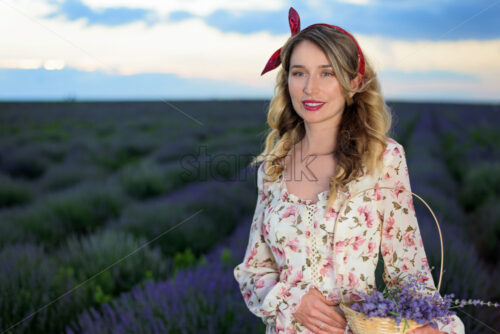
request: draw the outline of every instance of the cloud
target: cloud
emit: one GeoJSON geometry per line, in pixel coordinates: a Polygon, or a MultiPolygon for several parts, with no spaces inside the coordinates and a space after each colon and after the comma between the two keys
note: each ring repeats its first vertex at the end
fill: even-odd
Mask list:
{"type": "Polygon", "coordinates": [[[365,5],[371,4],[375,3],[371,0],[339,0],[339,2],[342,2],[357,5],[365,5]]]}
{"type": "MultiPolygon", "coordinates": [[[[385,0],[345,0],[334,2],[321,0],[309,1],[293,1],[293,6],[300,14],[303,28],[312,23],[325,22],[338,25],[357,34],[388,37],[409,40],[454,40],[469,39],[486,40],[500,37],[500,6],[488,0],[466,1],[452,1],[448,0],[434,1],[424,0],[416,2],[385,0]]],[[[100,24],[112,26],[140,21],[150,24],[163,24],[171,20],[177,21],[186,20],[196,17],[203,19],[207,24],[224,32],[233,32],[248,34],[260,31],[267,31],[273,34],[282,34],[289,33],[287,18],[290,1],[279,0],[269,1],[264,0],[248,1],[237,0],[225,1],[221,0],[213,1],[200,0],[184,1],[179,0],[159,1],[127,0],[49,0],[57,7],[50,16],[62,16],[69,20],[87,19],[90,24],[100,24]]]]}
{"type": "MultiPolygon", "coordinates": [[[[271,96],[277,70],[260,77],[260,73],[271,54],[289,38],[289,32],[278,35],[264,31],[243,33],[225,32],[208,24],[203,18],[192,16],[169,23],[149,26],[143,22],[138,21],[111,27],[100,25],[88,26],[85,17],[70,21],[55,19],[49,19],[45,16],[57,8],[48,3],[25,0],[20,0],[16,5],[4,5],[0,11],[0,21],[4,31],[15,31],[15,34],[1,34],[0,45],[9,45],[0,54],[0,68],[19,69],[50,68],[54,69],[71,68],[80,71],[96,71],[113,75],[137,75],[148,73],[175,75],[179,78],[196,80],[207,79],[233,83],[254,92],[268,91],[271,96]]],[[[457,40],[437,40],[427,39],[409,40],[365,34],[355,34],[366,56],[383,79],[382,86],[386,95],[390,97],[417,92],[423,95],[441,91],[443,98],[458,93],[498,100],[500,83],[500,64],[497,60],[500,47],[500,38],[488,40],[473,39],[457,40]]]]}
{"type": "MultiPolygon", "coordinates": [[[[496,6],[489,1],[481,0],[473,2],[455,1],[411,2],[379,1],[354,1],[341,2],[325,2],[312,6],[302,1],[295,2],[294,7],[300,15],[302,28],[314,23],[323,22],[340,26],[357,34],[409,40],[452,40],[471,39],[486,40],[500,37],[500,5],[496,6]]],[[[249,10],[242,14],[236,14],[229,10],[221,10],[205,18],[207,23],[224,31],[233,31],[241,33],[249,33],[266,29],[274,34],[289,33],[287,18],[288,7],[275,11],[269,11],[264,14],[249,10]]]]}
{"type": "Polygon", "coordinates": [[[176,22],[184,20],[195,17],[196,16],[187,11],[183,10],[178,10],[180,11],[174,11],[169,13],[168,17],[168,21],[172,22],[176,22]]]}
{"type": "Polygon", "coordinates": [[[469,82],[479,82],[481,77],[477,75],[447,71],[438,70],[428,71],[405,71],[391,70],[387,70],[382,72],[380,76],[383,80],[396,80],[400,82],[427,82],[431,81],[438,82],[447,82],[452,81],[460,83],[469,82]]]}
{"type": "Polygon", "coordinates": [[[82,18],[86,20],[88,25],[92,25],[99,24],[109,26],[116,26],[138,21],[143,21],[151,24],[155,22],[154,12],[146,9],[138,8],[116,7],[118,8],[107,8],[97,11],[90,8],[80,1],[76,0],[68,0],[57,4],[58,8],[44,17],[48,19],[59,17],[63,17],[71,21],[82,19],[82,18]]]}
{"type": "Polygon", "coordinates": [[[500,103],[498,87],[498,80],[492,77],[482,78],[478,80],[465,81],[459,80],[413,80],[410,73],[408,73],[408,80],[394,80],[391,78],[386,78],[381,74],[382,88],[382,93],[386,99],[416,101],[458,102],[483,102],[500,103]]]}
{"type": "Polygon", "coordinates": [[[29,18],[8,7],[9,12],[0,12],[0,20],[6,31],[16,31],[16,34],[2,34],[0,41],[3,45],[14,46],[5,50],[0,57],[0,68],[13,68],[17,62],[20,68],[25,68],[22,64],[26,58],[42,63],[50,59],[63,59],[67,66],[86,71],[99,70],[121,74],[158,73],[174,73],[185,78],[208,78],[222,80],[230,80],[237,83],[258,87],[263,85],[260,73],[268,53],[285,40],[286,36],[273,36],[268,33],[245,35],[222,32],[205,24],[202,20],[195,18],[165,25],[147,26],[139,21],[113,28],[97,25],[87,26],[84,19],[71,22],[44,18],[45,14],[51,11],[51,7],[39,8],[29,18]]]}
{"type": "Polygon", "coordinates": [[[188,1],[182,0],[172,0],[166,1],[158,0],[154,1],[134,0],[80,0],[87,6],[95,10],[101,10],[107,8],[119,7],[138,8],[151,10],[161,15],[166,15],[172,12],[181,10],[189,12],[196,16],[206,16],[217,10],[230,10],[236,12],[241,12],[255,9],[256,7],[260,11],[269,11],[282,9],[287,7],[287,1],[281,0],[255,0],[251,1],[243,0],[233,0],[229,1],[221,0],[214,0],[210,1],[204,0],[192,0],[188,1]]]}
{"type": "Polygon", "coordinates": [[[359,36],[357,38],[368,59],[373,61],[377,70],[424,71],[438,70],[475,75],[481,75],[500,74],[500,64],[497,60],[500,47],[500,39],[484,41],[476,40],[446,41],[436,41],[422,40],[413,42],[403,40],[383,38],[374,38],[367,36],[359,36]]]}
{"type": "Polygon", "coordinates": [[[388,99],[433,101],[448,102],[456,101],[461,102],[476,102],[485,101],[500,102],[498,86],[498,79],[493,75],[482,75],[462,73],[438,70],[424,71],[410,71],[394,70],[381,71],[378,76],[380,80],[383,94],[388,99]]]}
{"type": "Polygon", "coordinates": [[[97,24],[110,26],[114,26],[126,24],[138,21],[142,21],[148,24],[159,24],[168,21],[178,21],[195,17],[210,17],[214,12],[227,10],[231,12],[232,18],[237,17],[250,10],[255,13],[260,13],[268,11],[276,12],[285,7],[285,2],[281,0],[257,0],[252,2],[239,0],[225,1],[211,1],[201,0],[181,1],[177,0],[159,1],[115,0],[100,1],[90,0],[46,0],[56,8],[46,16],[47,18],[62,17],[71,21],[78,20],[82,18],[86,19],[89,25],[97,24]]]}

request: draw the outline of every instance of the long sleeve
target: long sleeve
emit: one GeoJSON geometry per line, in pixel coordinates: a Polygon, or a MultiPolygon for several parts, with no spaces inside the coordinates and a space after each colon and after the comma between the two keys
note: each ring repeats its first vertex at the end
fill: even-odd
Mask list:
{"type": "MultiPolygon", "coordinates": [[[[437,291],[425,252],[413,203],[413,194],[398,189],[404,189],[411,191],[408,169],[403,145],[396,143],[395,147],[387,149],[384,155],[384,169],[380,186],[385,187],[395,187],[397,190],[381,189],[382,201],[383,224],[381,242],[381,249],[384,262],[384,268],[383,279],[386,285],[391,284],[398,274],[409,272],[423,274],[423,279],[428,293],[437,291]]],[[[450,318],[450,324],[446,325],[438,321],[439,330],[451,334],[464,334],[464,324],[456,315],[450,318]]]]}
{"type": "Polygon", "coordinates": [[[256,206],[250,230],[249,241],[243,261],[234,268],[234,277],[238,283],[245,302],[250,311],[262,319],[266,325],[275,326],[280,326],[276,322],[276,318],[279,312],[289,312],[294,313],[299,306],[301,297],[309,290],[310,284],[305,282],[290,283],[279,281],[279,267],[276,261],[271,248],[266,242],[265,236],[263,233],[263,227],[268,196],[272,196],[265,187],[263,183],[264,169],[264,161],[259,167],[257,174],[257,179],[258,193],[256,206]]]}

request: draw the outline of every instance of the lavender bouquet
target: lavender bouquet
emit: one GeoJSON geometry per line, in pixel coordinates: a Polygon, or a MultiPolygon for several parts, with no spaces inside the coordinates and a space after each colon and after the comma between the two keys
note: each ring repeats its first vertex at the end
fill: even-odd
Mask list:
{"type": "Polygon", "coordinates": [[[437,319],[445,324],[449,324],[451,316],[456,314],[452,309],[469,305],[481,305],[499,307],[500,304],[490,302],[486,303],[480,300],[463,300],[453,299],[454,294],[449,294],[442,297],[437,290],[433,293],[423,292],[421,282],[421,275],[411,273],[406,276],[406,279],[397,279],[397,284],[386,287],[382,293],[374,289],[371,293],[357,292],[361,299],[350,306],[352,310],[362,313],[372,321],[375,317],[384,318],[389,318],[394,320],[399,330],[400,323],[404,321],[403,333],[410,328],[409,320],[421,325],[429,324],[432,328],[438,329],[437,319]]]}

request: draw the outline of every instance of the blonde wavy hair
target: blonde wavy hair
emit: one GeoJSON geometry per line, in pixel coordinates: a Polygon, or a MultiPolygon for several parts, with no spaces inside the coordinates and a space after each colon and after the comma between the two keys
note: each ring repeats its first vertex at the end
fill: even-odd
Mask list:
{"type": "Polygon", "coordinates": [[[279,162],[287,155],[289,150],[305,136],[305,127],[302,119],[294,110],[289,92],[288,81],[290,60],[294,47],[303,40],[309,40],[321,48],[332,66],[346,102],[338,130],[334,156],[337,162],[333,175],[330,179],[330,191],[327,210],[333,205],[339,189],[345,190],[346,184],[366,172],[370,174],[382,167],[382,156],[387,144],[387,140],[392,123],[392,115],[382,96],[378,79],[372,66],[365,56],[365,73],[362,81],[356,89],[351,88],[351,82],[358,73],[358,61],[356,44],[350,37],[330,27],[318,25],[303,30],[289,38],[281,50],[281,66],[278,73],[273,97],[270,103],[267,115],[268,132],[266,137],[264,150],[251,161],[250,165],[253,166],[265,160],[265,181],[274,182],[282,174],[284,166],[279,162]],[[349,92],[355,92],[353,98],[349,97],[349,92]]]}

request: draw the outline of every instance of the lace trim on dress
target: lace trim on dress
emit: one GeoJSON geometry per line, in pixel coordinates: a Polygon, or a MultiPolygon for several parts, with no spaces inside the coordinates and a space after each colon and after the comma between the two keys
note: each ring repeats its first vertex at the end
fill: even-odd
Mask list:
{"type": "Polygon", "coordinates": [[[282,199],[288,202],[307,205],[315,205],[322,202],[326,202],[328,199],[330,190],[326,190],[317,194],[317,200],[305,200],[300,198],[292,193],[289,192],[286,185],[286,165],[284,162],[284,158],[281,158],[280,163],[283,167],[282,173],[281,173],[279,181],[279,188],[281,192],[282,199]]]}

